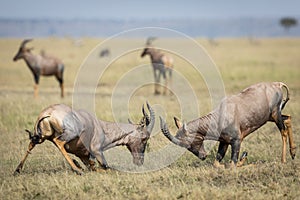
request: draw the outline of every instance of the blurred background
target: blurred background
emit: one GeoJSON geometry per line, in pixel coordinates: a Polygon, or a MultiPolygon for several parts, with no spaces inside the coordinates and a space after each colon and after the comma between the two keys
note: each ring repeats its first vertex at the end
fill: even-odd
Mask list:
{"type": "Polygon", "coordinates": [[[49,1],[31,0],[22,1],[14,0],[1,0],[0,13],[0,37],[44,37],[53,36],[60,37],[64,36],[77,37],[106,37],[130,29],[141,27],[161,27],[173,29],[184,33],[192,37],[206,37],[210,38],[223,37],[265,37],[300,36],[300,27],[296,25],[300,18],[299,7],[300,9],[300,2],[296,0],[282,1],[284,0],[259,0],[245,1],[231,0],[223,1],[219,0],[205,1],[201,0],[179,1],[166,0],[162,1],[154,0],[150,1],[132,0],[128,1],[114,0],[110,1],[96,0],[83,1],[73,0],[64,0],[66,1],[54,0],[49,1]]]}

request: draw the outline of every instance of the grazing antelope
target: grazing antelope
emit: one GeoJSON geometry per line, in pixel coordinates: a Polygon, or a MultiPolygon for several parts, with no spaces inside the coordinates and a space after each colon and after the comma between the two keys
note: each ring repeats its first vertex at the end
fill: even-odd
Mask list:
{"type": "Polygon", "coordinates": [[[58,59],[42,53],[42,55],[35,55],[31,53],[32,48],[26,48],[25,45],[29,42],[33,40],[29,39],[25,39],[21,44],[19,50],[13,59],[13,61],[16,61],[20,59],[24,59],[24,60],[31,71],[34,77],[35,84],[34,87],[34,96],[37,97],[38,95],[38,87],[40,75],[45,76],[50,76],[54,75],[58,81],[60,85],[61,91],[61,97],[64,97],[63,75],[64,69],[64,64],[58,59]]]}
{"type": "Polygon", "coordinates": [[[165,122],[162,118],[160,118],[161,128],[164,135],[173,143],[182,147],[186,148],[200,159],[206,159],[206,154],[203,143],[204,140],[215,140],[220,142],[214,165],[219,166],[227,150],[230,144],[232,149],[231,158],[231,164],[235,166],[241,165],[243,163],[237,163],[241,144],[244,138],[262,126],[268,121],[275,122],[281,133],[283,145],[282,146],[282,162],[286,163],[286,146],[287,138],[289,139],[290,153],[293,160],[296,152],[296,147],[294,143],[291,125],[291,117],[286,115],[281,114],[282,110],[285,106],[289,99],[289,89],[284,83],[278,82],[271,83],[259,83],[251,86],[245,89],[239,94],[224,98],[216,109],[204,116],[187,123],[181,123],[177,118],[173,118],[178,129],[176,136],[171,135],[165,122]],[[283,101],[283,92],[282,88],[286,88],[287,96],[283,101]]]}
{"type": "Polygon", "coordinates": [[[75,163],[66,152],[72,153],[79,157],[88,168],[92,170],[95,170],[93,158],[95,158],[103,169],[109,168],[103,154],[104,151],[119,145],[125,145],[131,153],[133,157],[133,163],[137,165],[142,165],[144,161],[144,154],[146,145],[149,138],[155,122],[154,112],[150,105],[147,102],[147,107],[150,113],[150,117],[145,111],[144,106],[142,107],[143,117],[139,124],[133,124],[108,122],[96,119],[94,116],[83,110],[72,110],[70,107],[63,104],[57,104],[49,106],[41,112],[35,124],[34,133],[29,132],[30,141],[27,152],[16,169],[15,174],[20,172],[28,155],[37,144],[41,144],[46,140],[53,142],[58,148],[76,173],[81,174],[82,172],[79,165],[75,163]]]}
{"type": "Polygon", "coordinates": [[[103,48],[100,52],[99,56],[102,57],[108,57],[110,54],[110,50],[107,48],[104,49],[103,48]]]}
{"type": "Polygon", "coordinates": [[[163,94],[166,94],[167,89],[168,85],[168,79],[170,82],[170,86],[172,83],[172,77],[173,63],[174,61],[172,57],[163,53],[159,50],[152,47],[150,47],[151,42],[155,39],[151,38],[147,40],[147,44],[143,51],[141,55],[141,57],[145,57],[143,56],[148,55],[150,56],[153,69],[155,84],[154,94],[156,95],[160,94],[160,92],[158,88],[159,87],[160,79],[161,75],[165,81],[165,85],[164,89],[163,94]]]}

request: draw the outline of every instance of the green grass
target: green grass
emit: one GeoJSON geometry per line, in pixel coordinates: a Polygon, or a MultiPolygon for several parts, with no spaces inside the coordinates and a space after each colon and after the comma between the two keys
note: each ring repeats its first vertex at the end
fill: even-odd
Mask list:
{"type": "MultiPolygon", "coordinates": [[[[212,164],[216,153],[216,146],[205,161],[200,161],[187,151],[177,160],[170,165],[159,170],[145,173],[131,173],[115,170],[99,173],[85,171],[84,175],[79,176],[72,172],[69,165],[55,146],[47,141],[35,148],[29,156],[20,175],[16,176],[12,175],[19,162],[26,152],[29,141],[24,129],[32,129],[39,112],[48,105],[56,103],[65,103],[72,106],[72,99],[74,83],[82,62],[89,53],[102,39],[83,38],[84,46],[75,48],[69,38],[48,38],[35,40],[27,46],[34,46],[37,54],[42,47],[48,53],[62,58],[66,66],[65,76],[66,98],[60,99],[58,82],[52,77],[40,79],[40,95],[38,99],[33,99],[33,77],[23,61],[13,62],[12,58],[17,51],[21,41],[16,39],[0,39],[0,142],[0,199],[157,199],[298,199],[300,194],[300,162],[297,154],[294,161],[287,155],[287,164],[281,164],[281,136],[275,125],[270,122],[243,140],[241,151],[248,151],[248,161],[257,165],[239,168],[234,170],[213,168],[212,164]]],[[[182,117],[187,121],[192,120],[195,114],[204,115],[212,109],[210,95],[203,77],[183,58],[173,55],[178,73],[174,78],[174,86],[181,87],[183,83],[179,75],[186,77],[196,95],[198,110],[193,103],[182,105],[180,99],[189,95],[185,90],[173,96],[153,96],[153,85],[134,85],[152,79],[151,67],[144,69],[146,73],[136,75],[131,71],[141,64],[149,64],[149,58],[139,58],[141,51],[132,51],[112,62],[101,77],[95,88],[95,112],[99,118],[112,121],[127,121],[128,117],[137,122],[141,116],[141,106],[147,100],[153,105],[157,116],[161,115],[165,117],[172,133],[176,131],[172,118],[174,116],[182,117]],[[125,80],[127,74],[130,79],[126,84],[117,85],[118,81],[125,80]],[[129,88],[136,88],[129,94],[123,92],[129,88]],[[184,113],[183,107],[192,113],[184,113]]],[[[283,113],[292,115],[294,138],[298,147],[300,126],[298,122],[300,115],[300,38],[260,39],[258,44],[253,45],[246,39],[239,39],[218,39],[218,46],[212,46],[205,39],[196,39],[206,50],[219,68],[227,95],[237,93],[249,85],[263,81],[283,81],[290,87],[291,98],[283,113]]],[[[169,143],[159,131],[159,121],[156,117],[156,122],[145,158],[145,164],[149,164],[149,155],[161,149],[169,143]]],[[[90,58],[92,70],[82,76],[88,79],[96,73],[108,58],[99,59],[96,54],[90,58]]],[[[106,154],[109,166],[116,167],[119,163],[113,159],[115,151],[108,151],[106,154]]],[[[132,42],[141,43],[145,42],[137,39],[124,40],[122,46],[132,42]]],[[[110,46],[113,57],[120,46],[110,46]]],[[[118,150],[128,157],[128,151],[121,147],[117,147],[118,150]]],[[[230,159],[230,149],[225,156],[224,162],[228,163],[230,159]]],[[[183,51],[189,51],[188,47],[180,45],[183,51]]],[[[176,47],[176,39],[169,39],[173,43],[176,47]]],[[[88,81],[83,86],[89,88],[88,81]]],[[[89,96],[82,96],[83,101],[89,96]]]]}

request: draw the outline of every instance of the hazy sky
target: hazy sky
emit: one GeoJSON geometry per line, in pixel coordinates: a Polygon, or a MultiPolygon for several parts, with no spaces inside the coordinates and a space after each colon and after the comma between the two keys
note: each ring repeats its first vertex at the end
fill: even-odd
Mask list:
{"type": "Polygon", "coordinates": [[[267,17],[300,16],[300,0],[211,0],[183,0],[179,1],[173,0],[89,0],[0,0],[0,18],[16,18],[21,19],[28,18],[75,19],[125,19],[134,19],[138,18],[149,19],[178,18],[212,18],[220,17],[224,18],[233,17],[267,17]]]}

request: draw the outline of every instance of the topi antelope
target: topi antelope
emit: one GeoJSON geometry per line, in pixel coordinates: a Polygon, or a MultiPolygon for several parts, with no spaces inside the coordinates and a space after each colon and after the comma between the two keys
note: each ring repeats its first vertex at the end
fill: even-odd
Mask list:
{"type": "Polygon", "coordinates": [[[34,96],[37,97],[38,95],[38,87],[40,75],[45,76],[50,76],[54,75],[58,81],[60,85],[61,91],[61,97],[64,97],[63,75],[64,69],[64,64],[59,59],[46,55],[43,52],[42,55],[35,55],[31,53],[32,48],[26,48],[26,44],[32,40],[30,39],[25,39],[21,44],[19,50],[13,59],[13,61],[16,61],[20,59],[24,59],[24,60],[31,71],[34,77],[35,84],[34,87],[34,96]]]}
{"type": "Polygon", "coordinates": [[[147,107],[150,113],[150,117],[142,106],[143,118],[139,124],[106,122],[107,121],[98,120],[93,116],[87,112],[82,110],[73,110],[69,107],[63,104],[57,104],[49,106],[41,112],[36,122],[34,129],[34,133],[29,132],[30,141],[27,152],[16,169],[15,174],[20,172],[28,155],[35,146],[42,143],[46,140],[53,142],[58,148],[76,173],[81,174],[82,172],[79,165],[72,160],[66,152],[72,153],[79,157],[90,170],[95,170],[93,159],[95,158],[103,169],[109,168],[103,154],[104,151],[119,145],[125,145],[131,153],[133,158],[133,163],[139,166],[143,164],[144,160],[145,147],[152,131],[155,121],[154,111],[147,102],[147,107]]]}
{"type": "Polygon", "coordinates": [[[280,113],[289,99],[289,89],[284,83],[278,82],[274,82],[272,83],[259,83],[251,86],[245,89],[239,94],[224,98],[218,107],[207,115],[183,124],[176,118],[174,118],[178,130],[176,136],[171,135],[165,122],[162,118],[160,118],[161,128],[164,135],[173,143],[182,147],[186,148],[200,159],[206,159],[206,153],[203,146],[203,140],[214,140],[220,142],[214,165],[219,166],[230,144],[232,149],[231,158],[231,166],[239,166],[243,163],[238,163],[238,159],[241,143],[245,137],[259,128],[269,121],[274,122],[277,126],[281,133],[283,145],[282,146],[282,162],[286,163],[286,148],[287,138],[289,139],[290,153],[293,160],[296,152],[296,147],[294,143],[291,125],[291,117],[280,113]],[[283,100],[283,86],[286,90],[288,96],[283,100]]]}
{"type": "Polygon", "coordinates": [[[107,48],[105,48],[101,50],[99,56],[102,57],[106,57],[110,56],[110,50],[107,48]]]}
{"type": "Polygon", "coordinates": [[[166,92],[168,85],[168,78],[170,82],[171,85],[172,81],[172,77],[173,63],[174,62],[172,57],[163,53],[157,49],[149,46],[147,41],[147,45],[144,49],[141,55],[141,57],[145,57],[143,56],[148,55],[150,56],[153,69],[155,84],[155,89],[154,93],[155,95],[160,94],[159,88],[160,78],[162,74],[164,81],[165,79],[165,85],[164,89],[163,94],[166,94],[166,92]]]}

